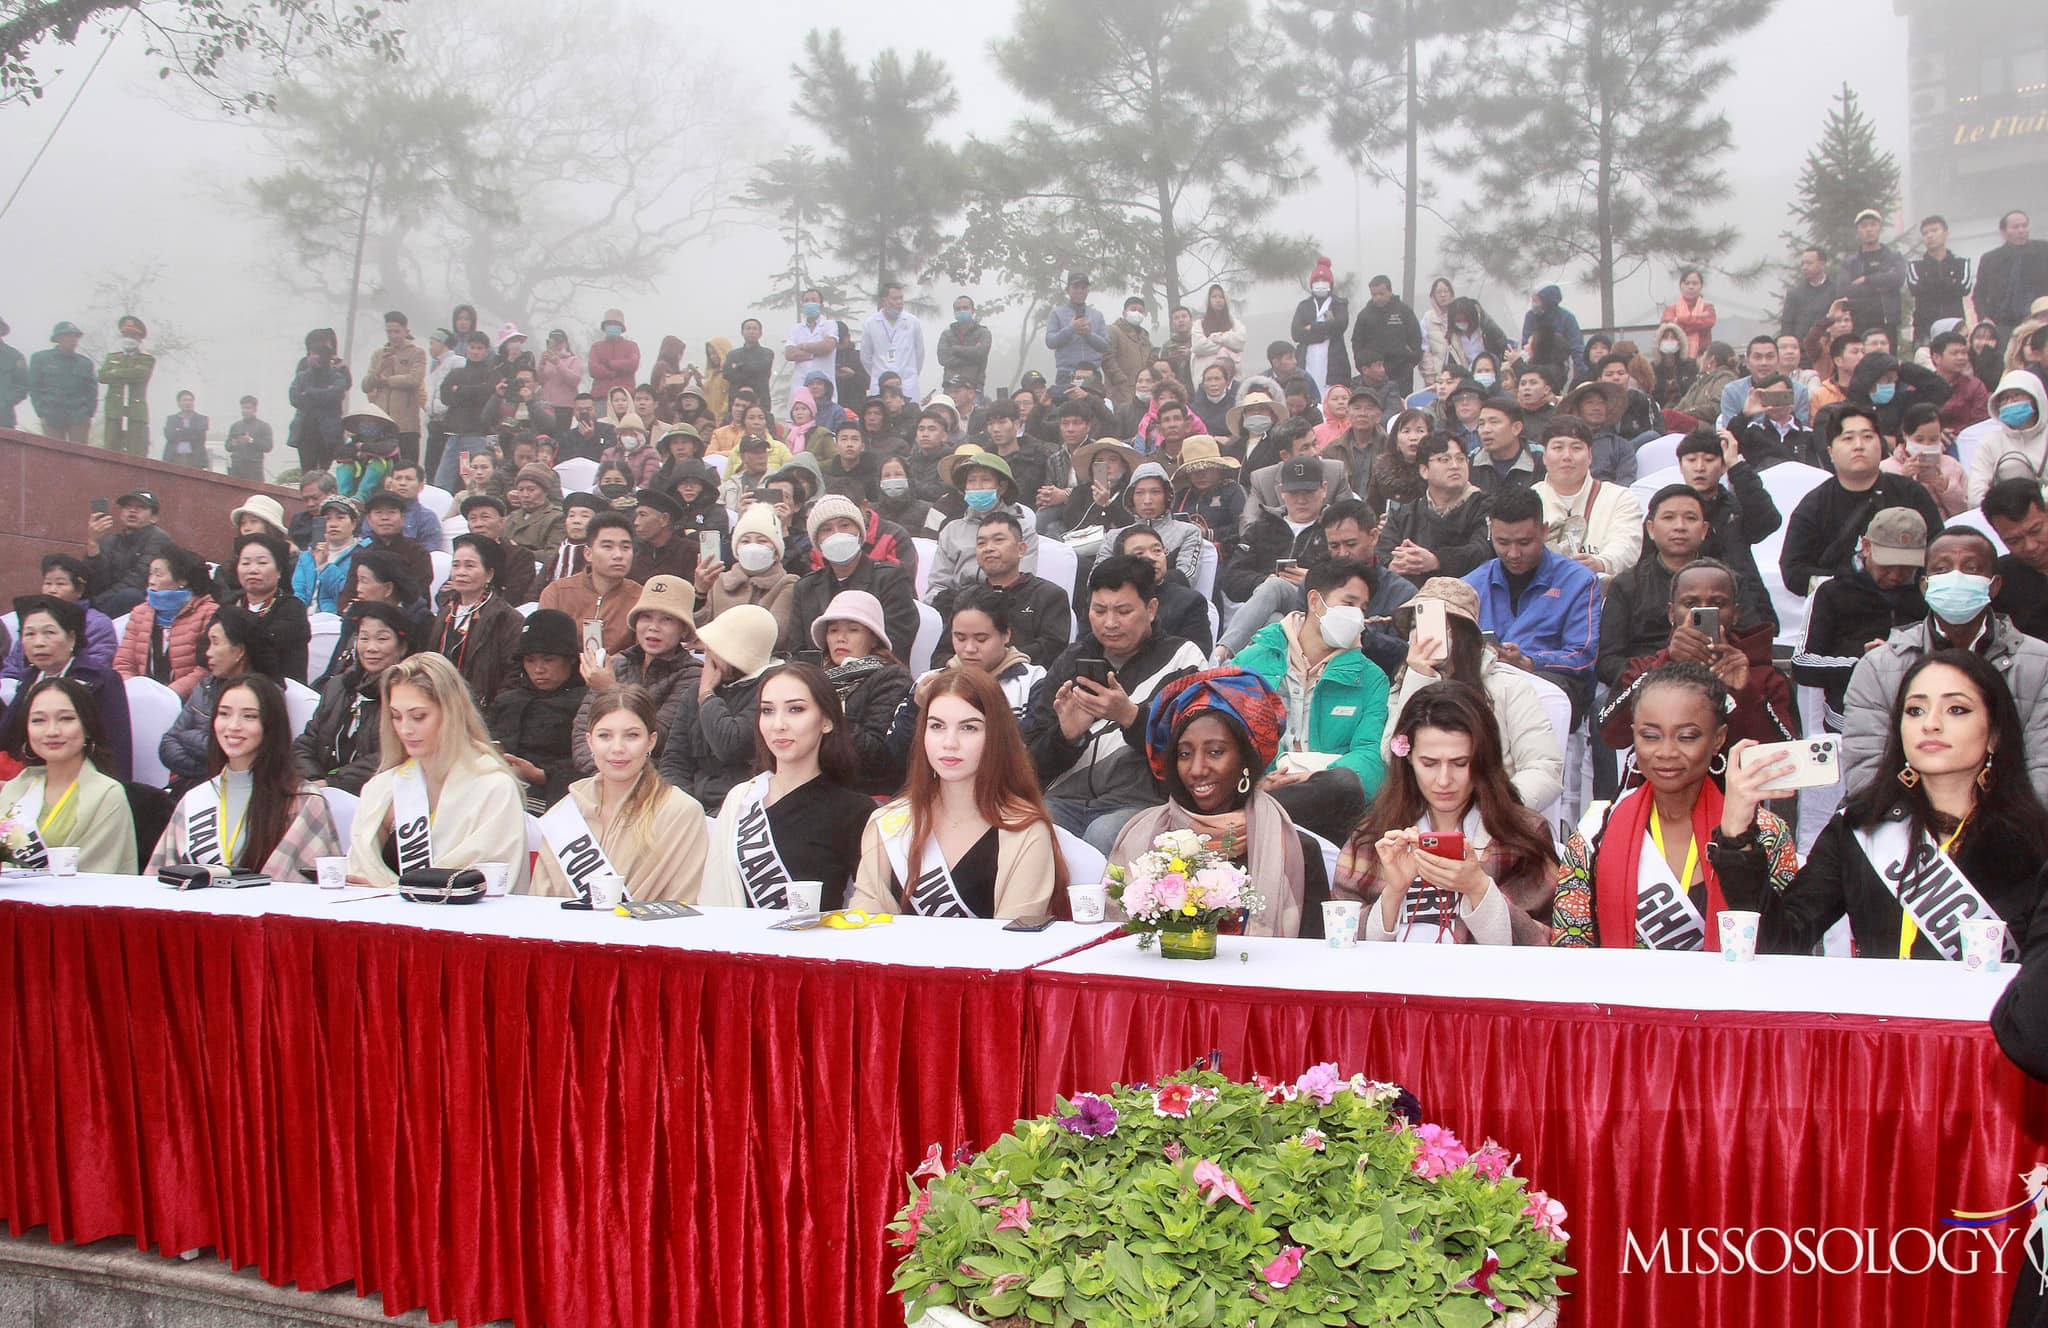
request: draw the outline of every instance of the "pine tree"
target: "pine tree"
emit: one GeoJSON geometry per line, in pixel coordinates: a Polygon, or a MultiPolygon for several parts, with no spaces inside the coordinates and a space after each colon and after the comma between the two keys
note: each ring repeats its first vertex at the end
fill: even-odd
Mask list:
{"type": "Polygon", "coordinates": [[[1698,225],[1699,209],[1727,193],[1719,160],[1733,144],[1728,117],[1712,108],[1733,67],[1716,49],[1762,22],[1774,0],[1553,0],[1515,12],[1477,38],[1464,64],[1465,81],[1450,101],[1465,132],[1441,157],[1454,168],[1470,172],[1475,189],[1446,246],[1454,259],[1518,286],[1572,264],[1601,294],[1601,326],[1615,325],[1615,286],[1652,262],[1714,263],[1738,242],[1735,228],[1698,225]]]}
{"type": "Polygon", "coordinates": [[[1894,155],[1879,149],[1875,124],[1863,114],[1855,91],[1845,82],[1827,117],[1821,140],[1807,155],[1798,186],[1798,202],[1791,208],[1797,227],[1784,235],[1794,253],[1808,246],[1819,246],[1833,261],[1857,249],[1854,218],[1863,209],[1874,208],[1889,215],[1897,207],[1901,174],[1894,155]]]}
{"type": "Polygon", "coordinates": [[[804,145],[791,145],[781,157],[764,163],[747,185],[741,205],[775,221],[782,241],[790,253],[787,265],[772,275],[773,288],[751,307],[763,310],[797,311],[804,291],[817,288],[827,308],[845,308],[846,293],[841,283],[823,274],[822,229],[828,214],[828,198],[816,188],[817,166],[814,150],[804,145]]]}

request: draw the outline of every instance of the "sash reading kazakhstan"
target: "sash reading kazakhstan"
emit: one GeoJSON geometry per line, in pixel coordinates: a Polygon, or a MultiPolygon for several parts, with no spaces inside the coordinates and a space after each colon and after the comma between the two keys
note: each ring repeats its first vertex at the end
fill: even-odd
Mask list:
{"type": "Polygon", "coordinates": [[[764,772],[740,787],[734,833],[734,858],[749,905],[758,908],[784,909],[788,906],[788,886],[792,879],[772,836],[766,799],[771,775],[764,772]]]}

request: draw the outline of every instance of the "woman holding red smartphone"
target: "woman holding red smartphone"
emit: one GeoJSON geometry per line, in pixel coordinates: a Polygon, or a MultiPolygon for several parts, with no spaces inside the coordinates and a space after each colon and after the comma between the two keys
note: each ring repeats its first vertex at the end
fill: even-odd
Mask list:
{"type": "Polygon", "coordinates": [[[1417,690],[1403,707],[1388,745],[1392,755],[1385,782],[1342,854],[1332,895],[1365,902],[1364,940],[1542,946],[1551,940],[1547,921],[1558,867],[1551,840],[1540,815],[1521,805],[1504,767],[1501,737],[1483,693],[1459,681],[1441,681],[1417,690]]]}

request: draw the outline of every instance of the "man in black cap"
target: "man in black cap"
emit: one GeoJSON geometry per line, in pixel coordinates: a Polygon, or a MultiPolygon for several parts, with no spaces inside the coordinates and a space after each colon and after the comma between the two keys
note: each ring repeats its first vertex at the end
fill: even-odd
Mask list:
{"type": "Polygon", "coordinates": [[[1300,455],[1280,463],[1278,484],[1283,510],[1279,515],[1262,511],[1256,520],[1247,524],[1222,580],[1225,594],[1241,602],[1219,644],[1234,657],[1259,629],[1305,607],[1302,586],[1309,568],[1328,559],[1328,544],[1321,520],[1329,492],[1321,458],[1300,455]]]}
{"type": "Polygon", "coordinates": [[[1055,385],[1063,387],[1071,378],[1074,370],[1084,364],[1099,368],[1102,357],[1109,349],[1107,322],[1102,313],[1088,304],[1090,282],[1086,273],[1074,272],[1069,275],[1066,288],[1067,303],[1054,307],[1048,320],[1044,344],[1055,352],[1055,385]]]}
{"type": "Polygon", "coordinates": [[[387,550],[399,558],[407,572],[423,591],[433,583],[433,564],[428,549],[403,533],[409,500],[384,489],[371,497],[366,504],[366,533],[370,546],[387,550]]]}
{"type": "Polygon", "coordinates": [[[510,504],[495,494],[473,494],[461,504],[460,514],[468,524],[469,533],[487,538],[497,544],[504,557],[496,588],[507,602],[516,606],[533,602],[536,594],[536,566],[532,551],[506,540],[504,532],[510,504]]]}
{"type": "Polygon", "coordinates": [[[488,732],[523,785],[528,810],[537,814],[561,799],[577,774],[573,759],[573,725],[588,691],[578,668],[581,649],[578,625],[565,613],[555,609],[536,609],[526,619],[513,657],[521,668],[516,680],[492,701],[487,717],[488,732]]]}
{"type": "Polygon", "coordinates": [[[698,559],[697,541],[676,531],[685,515],[681,505],[672,494],[653,489],[642,489],[637,492],[638,505],[632,515],[635,538],[635,551],[628,578],[645,586],[655,575],[676,575],[688,583],[694,576],[698,559]]]}
{"type": "Polygon", "coordinates": [[[116,498],[113,513],[93,515],[89,520],[86,541],[93,604],[110,617],[119,617],[136,607],[147,595],[150,561],[175,543],[157,524],[161,503],[149,489],[135,489],[116,498]]]}

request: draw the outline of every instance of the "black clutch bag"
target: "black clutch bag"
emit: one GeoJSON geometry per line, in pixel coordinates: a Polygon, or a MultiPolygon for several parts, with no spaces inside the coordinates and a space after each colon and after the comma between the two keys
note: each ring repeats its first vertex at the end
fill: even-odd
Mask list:
{"type": "Polygon", "coordinates": [[[254,873],[236,873],[224,866],[201,864],[167,866],[161,869],[157,878],[162,885],[181,890],[187,890],[210,887],[225,888],[244,888],[271,884],[270,878],[254,873]]]}
{"type": "Polygon", "coordinates": [[[483,872],[470,868],[458,869],[426,868],[400,874],[397,884],[398,894],[407,901],[426,904],[475,904],[486,896],[487,882],[483,872]]]}

